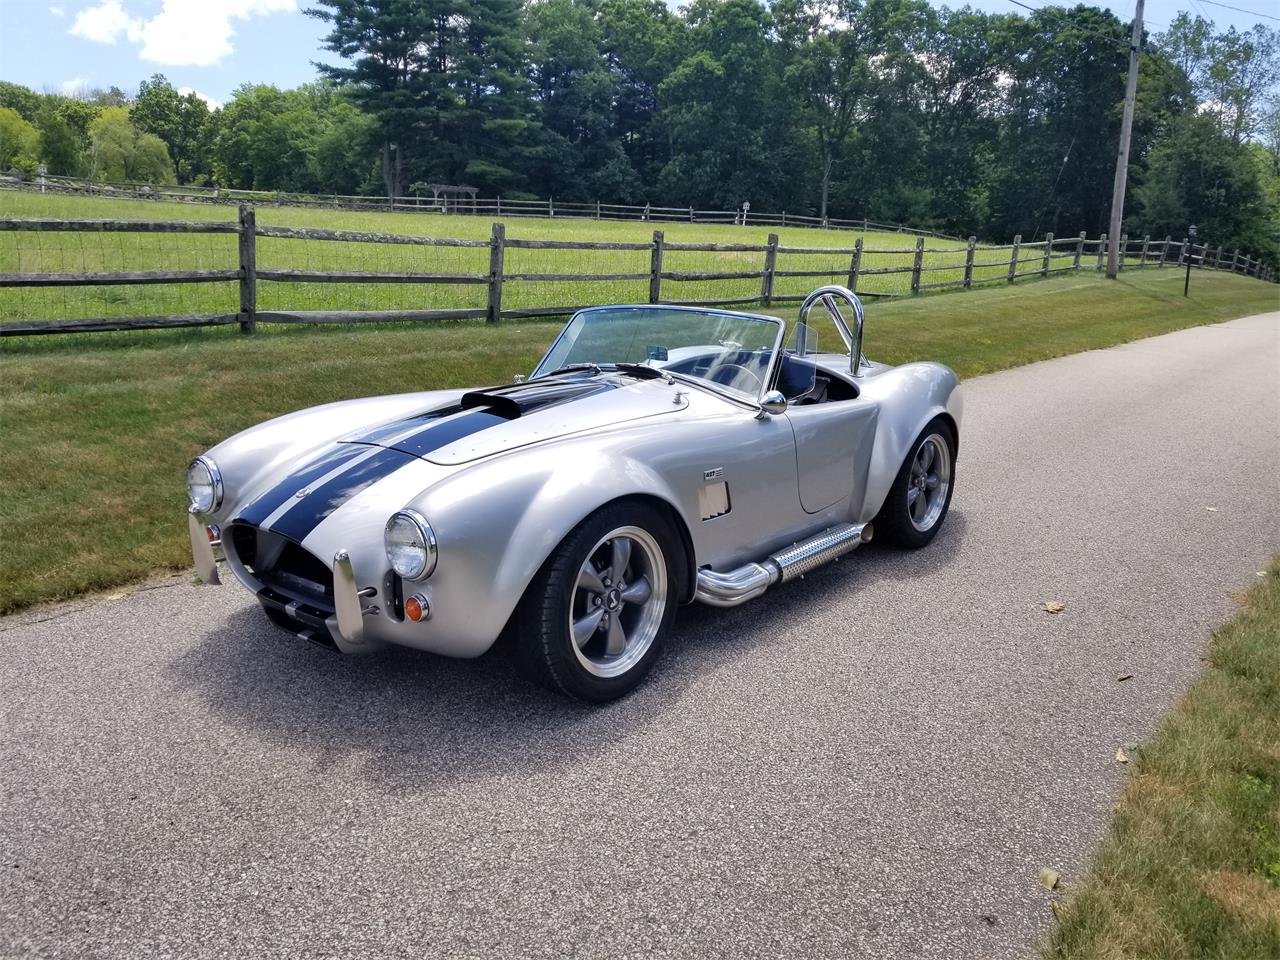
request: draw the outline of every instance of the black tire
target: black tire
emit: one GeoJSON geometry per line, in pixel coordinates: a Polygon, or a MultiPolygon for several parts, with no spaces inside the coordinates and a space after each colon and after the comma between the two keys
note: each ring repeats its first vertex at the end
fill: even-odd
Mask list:
{"type": "Polygon", "coordinates": [[[670,632],[683,586],[683,546],[668,517],[660,510],[643,502],[621,501],[594,512],[570,532],[535,575],[517,609],[514,652],[518,669],[529,679],[569,697],[593,703],[605,702],[621,697],[636,687],[650,670],[670,632]],[[645,582],[661,581],[662,591],[650,588],[650,599],[632,608],[610,593],[598,595],[583,589],[578,581],[586,564],[607,552],[612,557],[611,533],[631,529],[648,536],[631,542],[631,551],[640,550],[625,569],[633,585],[643,577],[655,545],[659,553],[660,570],[652,571],[645,582]],[[601,650],[607,646],[609,618],[616,615],[619,628],[627,616],[644,625],[632,635],[636,638],[653,637],[637,644],[630,653],[611,658],[601,650]],[[580,648],[571,633],[573,621],[586,622],[584,611],[593,615],[599,607],[605,620],[580,648]],[[586,599],[601,596],[596,608],[585,607],[586,599]],[[603,676],[594,671],[621,670],[617,675],[603,676]],[[646,609],[661,596],[661,608],[646,609]],[[584,658],[595,666],[584,665],[584,658]]]}
{"type": "MultiPolygon", "coordinates": [[[[878,516],[875,520],[875,539],[893,546],[908,549],[918,549],[930,543],[946,519],[955,485],[956,439],[950,424],[943,417],[937,417],[928,423],[912,444],[878,516]],[[945,446],[947,465],[946,488],[941,500],[940,509],[927,525],[926,530],[912,515],[912,490],[916,483],[912,468],[926,442],[936,443],[940,440],[945,446]]],[[[939,456],[935,445],[934,457],[939,456]]],[[[931,511],[927,511],[924,517],[929,517],[931,511]]]]}

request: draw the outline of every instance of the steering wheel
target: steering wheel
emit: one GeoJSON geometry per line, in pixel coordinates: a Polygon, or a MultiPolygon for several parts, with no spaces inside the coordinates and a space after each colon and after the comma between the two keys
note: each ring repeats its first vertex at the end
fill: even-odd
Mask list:
{"type": "Polygon", "coordinates": [[[763,385],[759,377],[746,367],[731,363],[725,363],[715,367],[708,377],[711,381],[735,388],[758,396],[763,385]]]}

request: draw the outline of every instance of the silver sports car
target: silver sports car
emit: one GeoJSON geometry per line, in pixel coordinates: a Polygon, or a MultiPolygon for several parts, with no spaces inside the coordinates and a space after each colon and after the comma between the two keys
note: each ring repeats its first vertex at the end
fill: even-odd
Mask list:
{"type": "Polygon", "coordinates": [[[458,657],[480,656],[509,625],[521,671],[552,689],[589,701],[607,701],[631,690],[654,664],[681,602],[737,605],[856,548],[873,536],[912,549],[930,543],[946,517],[954,486],[962,403],[956,375],[937,363],[883,366],[862,357],[863,307],[849,290],[833,285],[810,293],[791,328],[779,317],[665,305],[584,308],[569,321],[527,381],[485,389],[424,392],[338,402],[286,415],[237,434],[193,461],[188,471],[189,527],[197,571],[206,582],[218,583],[217,550],[278,626],[349,653],[372,651],[391,643],[458,657]]]}

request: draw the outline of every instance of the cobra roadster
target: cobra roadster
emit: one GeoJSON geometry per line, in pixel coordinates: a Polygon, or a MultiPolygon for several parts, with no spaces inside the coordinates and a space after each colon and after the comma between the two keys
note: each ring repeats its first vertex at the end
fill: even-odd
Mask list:
{"type": "Polygon", "coordinates": [[[350,654],[397,644],[457,657],[480,656],[510,626],[517,663],[528,677],[572,697],[597,702],[622,696],[640,682],[658,656],[680,603],[736,606],[877,538],[902,547],[922,548],[943,526],[954,488],[962,400],[955,373],[936,362],[878,365],[862,356],[863,308],[851,291],[830,285],[808,295],[793,326],[776,317],[696,307],[645,305],[585,308],[572,317],[527,380],[485,389],[433,391],[344,401],[295,412],[241,432],[192,461],[188,470],[189,530],[197,571],[205,582],[218,583],[217,550],[278,626],[350,654]]]}

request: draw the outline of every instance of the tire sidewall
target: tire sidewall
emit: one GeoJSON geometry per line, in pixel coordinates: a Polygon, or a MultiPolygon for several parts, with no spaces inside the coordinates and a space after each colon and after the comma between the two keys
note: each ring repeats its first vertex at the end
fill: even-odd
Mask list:
{"type": "Polygon", "coordinates": [[[672,626],[682,589],[683,547],[669,521],[656,508],[641,502],[622,501],[600,508],[577,525],[556,548],[535,577],[522,601],[517,636],[518,660],[532,678],[571,697],[590,702],[606,702],[627,694],[643,680],[660,654],[672,626]],[[568,626],[578,573],[589,552],[607,533],[626,525],[644,528],[656,541],[666,568],[667,597],[655,637],[642,657],[627,672],[615,677],[600,677],[588,671],[578,660],[568,626]]]}
{"type": "Polygon", "coordinates": [[[934,417],[917,435],[908,450],[880,516],[876,519],[877,530],[886,541],[911,550],[930,544],[947,519],[956,484],[956,440],[953,429],[942,417],[934,417]],[[946,444],[949,457],[951,474],[942,510],[934,524],[926,531],[919,531],[911,520],[907,497],[911,465],[923,442],[934,433],[941,436],[946,444]]]}

